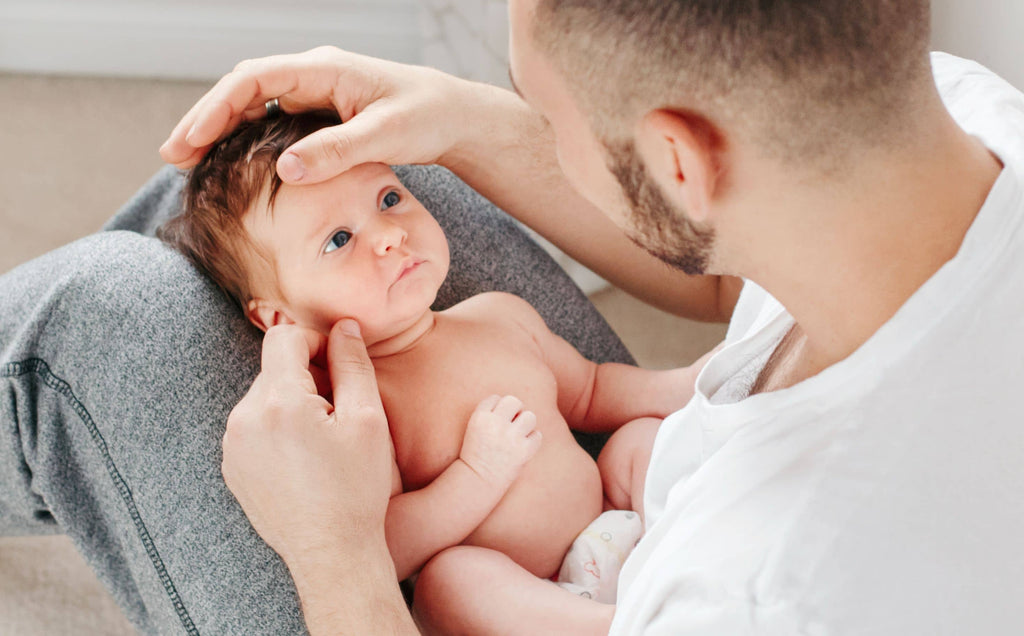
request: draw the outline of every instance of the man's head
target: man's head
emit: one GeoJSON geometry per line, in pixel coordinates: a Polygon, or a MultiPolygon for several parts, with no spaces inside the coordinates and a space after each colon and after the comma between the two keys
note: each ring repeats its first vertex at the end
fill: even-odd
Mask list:
{"type": "Polygon", "coordinates": [[[311,113],[243,124],[229,137],[216,145],[190,173],[184,196],[184,212],[162,228],[160,236],[182,251],[238,302],[251,321],[263,331],[276,324],[299,324],[326,334],[337,320],[351,317],[359,323],[367,344],[393,336],[428,311],[447,272],[449,257],[445,235],[428,211],[407,191],[390,168],[383,164],[364,164],[319,184],[296,186],[283,184],[276,173],[276,159],[294,142],[316,130],[339,123],[336,115],[311,113]]]}
{"type": "Polygon", "coordinates": [[[730,171],[737,152],[802,172],[834,176],[850,166],[865,149],[901,143],[916,99],[931,82],[928,57],[929,9],[928,0],[789,0],[736,2],[729,0],[511,0],[511,56],[513,77],[527,100],[550,120],[558,138],[560,160],[571,181],[596,204],[616,217],[634,240],[687,271],[700,272],[714,253],[716,199],[732,181],[730,171]],[[660,205],[672,211],[678,226],[645,217],[660,205]]]}

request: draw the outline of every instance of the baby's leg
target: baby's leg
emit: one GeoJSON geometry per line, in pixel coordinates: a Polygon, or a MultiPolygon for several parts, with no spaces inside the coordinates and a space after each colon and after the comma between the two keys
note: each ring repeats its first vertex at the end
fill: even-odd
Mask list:
{"type": "Polygon", "coordinates": [[[538,578],[498,551],[472,546],[456,546],[440,553],[427,563],[417,579],[415,591],[414,616],[424,634],[478,635],[595,634],[607,635],[610,627],[615,607],[575,595],[546,580],[538,578]]]}
{"type": "Polygon", "coordinates": [[[655,437],[662,420],[657,418],[647,417],[628,422],[612,435],[600,454],[597,462],[602,478],[605,496],[605,509],[633,510],[643,515],[643,496],[645,479],[655,437]]]}

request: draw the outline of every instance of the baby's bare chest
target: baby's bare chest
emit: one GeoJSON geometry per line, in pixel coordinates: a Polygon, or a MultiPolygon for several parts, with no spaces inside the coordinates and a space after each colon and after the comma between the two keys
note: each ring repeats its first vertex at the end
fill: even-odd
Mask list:
{"type": "Polygon", "coordinates": [[[538,414],[538,426],[543,430],[546,421],[557,419],[560,426],[565,427],[557,408],[557,389],[554,378],[534,340],[524,331],[508,326],[460,322],[437,327],[428,342],[424,342],[410,354],[376,365],[378,382],[396,452],[396,458],[405,491],[421,488],[430,482],[458,457],[468,420],[478,403],[490,394],[513,395],[523,401],[525,408],[538,414]]]}

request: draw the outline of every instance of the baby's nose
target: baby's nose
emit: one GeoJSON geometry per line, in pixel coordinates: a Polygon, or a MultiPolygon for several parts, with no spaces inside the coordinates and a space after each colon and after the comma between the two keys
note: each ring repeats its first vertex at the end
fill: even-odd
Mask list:
{"type": "Polygon", "coordinates": [[[382,256],[386,254],[391,250],[402,245],[405,241],[407,237],[407,232],[400,226],[389,221],[382,221],[376,237],[374,248],[376,253],[382,256]]]}

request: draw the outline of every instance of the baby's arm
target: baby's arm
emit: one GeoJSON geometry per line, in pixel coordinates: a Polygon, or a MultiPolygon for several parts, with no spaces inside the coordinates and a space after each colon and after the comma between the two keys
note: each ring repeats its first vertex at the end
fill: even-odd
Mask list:
{"type": "Polygon", "coordinates": [[[595,364],[587,360],[565,341],[549,331],[550,343],[546,351],[549,364],[559,381],[559,400],[573,405],[574,412],[563,411],[570,426],[578,430],[594,432],[612,431],[629,421],[644,417],[663,419],[670,414],[683,408],[694,395],[696,378],[703,366],[718,348],[707,353],[689,366],[666,370],[652,370],[616,363],[595,364]]]}
{"type": "Polygon", "coordinates": [[[536,453],[541,441],[541,434],[536,428],[536,417],[531,411],[522,411],[522,402],[511,396],[501,397],[494,395],[483,400],[472,415],[466,429],[459,457],[433,481],[422,489],[395,495],[390,500],[386,515],[386,538],[400,581],[416,572],[432,557],[443,549],[460,544],[482,523],[501,500],[528,460],[536,453]]]}
{"type": "Polygon", "coordinates": [[[571,428],[584,431],[603,432],[614,430],[629,421],[643,417],[663,418],[685,406],[693,396],[696,377],[710,353],[690,366],[662,371],[644,369],[629,365],[614,363],[597,364],[586,359],[572,345],[550,331],[539,314],[526,301],[511,295],[501,294],[500,303],[507,306],[505,310],[516,317],[518,323],[529,332],[537,343],[558,383],[558,406],[571,428]]]}

